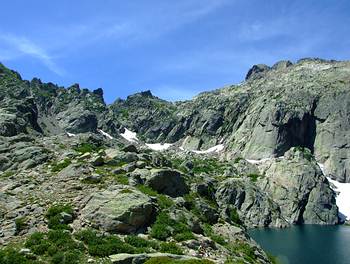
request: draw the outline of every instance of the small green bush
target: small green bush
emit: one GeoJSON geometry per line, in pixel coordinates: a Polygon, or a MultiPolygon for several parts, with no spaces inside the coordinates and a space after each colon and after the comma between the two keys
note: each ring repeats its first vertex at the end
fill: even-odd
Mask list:
{"type": "Polygon", "coordinates": [[[58,205],[54,205],[48,209],[48,212],[46,213],[46,217],[48,220],[48,227],[51,229],[56,229],[54,230],[61,229],[69,229],[68,225],[61,223],[62,218],[60,214],[64,212],[73,216],[74,211],[70,205],[66,205],[60,204],[58,205]]]}
{"type": "Polygon", "coordinates": [[[115,176],[116,181],[120,184],[124,185],[128,185],[129,184],[129,180],[126,174],[119,174],[115,176]]]}
{"type": "Polygon", "coordinates": [[[214,233],[210,224],[206,223],[203,226],[204,234],[209,237],[215,242],[219,244],[224,246],[228,244],[227,243],[225,239],[221,236],[214,233]]]}
{"type": "Polygon", "coordinates": [[[15,219],[16,234],[20,233],[23,230],[27,227],[27,219],[24,217],[20,217],[15,219]]]}
{"type": "Polygon", "coordinates": [[[192,232],[188,231],[184,231],[186,232],[176,234],[174,237],[175,240],[179,242],[193,239],[195,238],[192,232]]]}
{"type": "Polygon", "coordinates": [[[51,230],[47,233],[41,233],[37,232],[32,234],[25,242],[25,246],[31,249],[34,254],[42,256],[47,256],[52,257],[51,262],[52,263],[78,264],[85,249],[84,249],[83,245],[75,241],[72,237],[69,231],[65,230],[51,230]]]}
{"type": "Polygon", "coordinates": [[[256,254],[255,256],[255,251],[253,247],[252,248],[249,244],[242,242],[236,242],[236,243],[229,245],[228,248],[236,255],[242,256],[244,259],[252,263],[255,263],[255,261],[257,258],[256,254]]]}
{"type": "Polygon", "coordinates": [[[246,175],[249,177],[252,182],[256,182],[260,176],[259,174],[255,174],[254,173],[246,175]]]}
{"type": "Polygon", "coordinates": [[[232,222],[233,223],[239,225],[243,224],[242,223],[242,222],[239,217],[239,215],[236,209],[237,208],[232,208],[230,212],[230,219],[232,222]]]}
{"type": "Polygon", "coordinates": [[[137,185],[137,188],[143,193],[150,196],[156,196],[159,194],[156,191],[149,187],[144,185],[137,185]]]}
{"type": "Polygon", "coordinates": [[[69,166],[72,162],[71,161],[69,158],[68,158],[64,159],[64,160],[57,163],[52,164],[52,168],[51,171],[54,172],[58,172],[69,166]]]}
{"type": "Polygon", "coordinates": [[[174,205],[174,201],[165,195],[161,194],[160,193],[157,197],[157,202],[160,209],[165,209],[169,208],[174,205]]]}
{"type": "Polygon", "coordinates": [[[89,230],[82,230],[75,235],[77,239],[81,240],[87,245],[89,254],[93,256],[101,257],[105,257],[113,254],[124,253],[135,253],[135,248],[132,246],[122,241],[116,236],[106,236],[98,235],[95,231],[89,230]]]}
{"type": "Polygon", "coordinates": [[[160,252],[174,254],[179,255],[183,255],[183,251],[182,250],[176,243],[172,242],[164,242],[160,244],[160,252]]]}
{"type": "Polygon", "coordinates": [[[6,248],[4,249],[0,249],[0,263],[3,264],[40,264],[40,262],[35,260],[29,259],[25,255],[21,254],[17,251],[14,249],[10,248],[6,248]]]}
{"type": "Polygon", "coordinates": [[[165,241],[168,237],[172,236],[179,241],[183,241],[188,239],[192,239],[193,237],[192,231],[189,229],[186,223],[186,219],[182,219],[181,221],[176,221],[170,218],[168,214],[165,212],[161,212],[157,217],[156,221],[152,227],[151,230],[150,235],[155,238],[161,240],[165,241]]]}
{"type": "Polygon", "coordinates": [[[86,143],[81,143],[76,147],[74,147],[75,152],[76,151],[85,154],[83,153],[91,152],[89,153],[95,152],[101,149],[101,147],[96,146],[92,144],[88,143],[84,142],[86,143]]]}

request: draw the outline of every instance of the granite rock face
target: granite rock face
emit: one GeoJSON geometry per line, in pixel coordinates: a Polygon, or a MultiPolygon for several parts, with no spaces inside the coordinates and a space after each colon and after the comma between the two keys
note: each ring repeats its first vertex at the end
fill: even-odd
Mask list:
{"type": "Polygon", "coordinates": [[[82,211],[82,218],[87,221],[90,225],[99,229],[113,233],[133,233],[141,228],[144,228],[148,226],[154,218],[155,212],[155,208],[150,198],[134,189],[112,188],[99,193],[93,194],[82,211]]]}
{"type": "Polygon", "coordinates": [[[114,119],[118,119],[122,124],[129,125],[136,131],[145,136],[148,141],[179,142],[185,148],[190,149],[205,150],[217,144],[224,144],[227,156],[241,155],[249,159],[258,159],[281,156],[292,147],[299,146],[309,148],[320,162],[325,164],[326,173],[333,178],[343,182],[350,181],[349,158],[349,124],[348,120],[349,112],[350,81],[349,76],[350,62],[329,61],[318,59],[303,59],[294,64],[287,61],[278,62],[272,68],[265,65],[256,65],[249,71],[246,81],[241,84],[229,86],[210,92],[203,92],[190,101],[168,103],[148,94],[146,98],[139,94],[128,98],[124,101],[119,101],[112,105],[110,109],[118,109],[123,108],[123,113],[127,112],[129,117],[136,117],[136,122],[125,121],[119,110],[113,110],[114,119]]]}
{"type": "Polygon", "coordinates": [[[301,149],[293,148],[286,152],[283,159],[275,159],[274,162],[264,164],[261,172],[265,176],[259,180],[258,184],[263,191],[268,193],[271,198],[279,205],[283,217],[291,224],[328,224],[332,225],[338,223],[338,210],[335,199],[335,193],[330,187],[328,181],[321,171],[315,160],[313,160],[311,152],[307,149],[301,149]]]}

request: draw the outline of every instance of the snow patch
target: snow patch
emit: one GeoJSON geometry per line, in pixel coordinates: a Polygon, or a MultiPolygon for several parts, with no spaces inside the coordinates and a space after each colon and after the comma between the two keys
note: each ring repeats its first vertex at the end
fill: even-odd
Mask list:
{"type": "Polygon", "coordinates": [[[264,159],[256,160],[250,159],[246,159],[249,163],[254,164],[259,164],[263,163],[272,159],[273,158],[262,158],[264,159]]]}
{"type": "Polygon", "coordinates": [[[335,180],[333,180],[329,177],[327,177],[328,181],[333,184],[335,188],[332,189],[337,192],[336,201],[336,203],[339,209],[339,216],[343,221],[348,220],[350,220],[350,202],[349,204],[350,196],[350,183],[341,183],[335,180]]]}
{"type": "Polygon", "coordinates": [[[67,136],[70,137],[75,137],[76,135],[72,133],[66,132],[67,136]]]}
{"type": "Polygon", "coordinates": [[[129,130],[126,127],[124,133],[119,134],[128,141],[132,142],[136,142],[138,141],[137,134],[136,132],[133,132],[129,130]]]}
{"type": "Polygon", "coordinates": [[[205,154],[209,153],[218,152],[222,151],[224,149],[224,145],[223,144],[219,144],[204,151],[194,150],[191,151],[198,154],[205,154]]]}
{"type": "MultiPolygon", "coordinates": [[[[252,164],[259,164],[264,163],[268,161],[274,159],[272,158],[262,158],[264,159],[256,160],[250,159],[246,159],[246,161],[252,164]]],[[[281,156],[279,157],[275,158],[277,159],[282,159],[285,157],[281,156]]]]}
{"type": "MultiPolygon", "coordinates": [[[[331,184],[331,188],[337,193],[336,196],[336,203],[339,209],[339,216],[342,221],[350,220],[350,202],[349,204],[350,196],[350,183],[341,183],[328,177],[327,178],[328,180],[331,184]]],[[[325,168],[324,164],[318,163],[319,166],[323,174],[325,175],[325,168]]]]}
{"type": "Polygon", "coordinates": [[[97,129],[98,132],[109,139],[113,139],[113,137],[109,134],[103,131],[104,130],[97,129]]]}
{"type": "Polygon", "coordinates": [[[154,144],[146,144],[146,146],[153,150],[160,151],[165,150],[172,146],[172,144],[168,143],[160,144],[162,143],[156,143],[154,144]]]}

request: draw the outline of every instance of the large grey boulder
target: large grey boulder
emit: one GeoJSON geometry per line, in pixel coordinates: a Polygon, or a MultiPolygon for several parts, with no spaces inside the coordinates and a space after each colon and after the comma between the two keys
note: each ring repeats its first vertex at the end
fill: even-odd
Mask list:
{"type": "Polygon", "coordinates": [[[176,170],[170,169],[153,169],[146,179],[144,184],[150,187],[155,190],[159,193],[165,194],[174,197],[181,196],[189,192],[189,189],[185,181],[183,174],[176,170]]]}
{"type": "Polygon", "coordinates": [[[113,233],[133,233],[140,229],[148,226],[153,220],[155,212],[155,207],[150,198],[136,189],[132,188],[119,188],[111,188],[102,192],[92,194],[86,205],[82,210],[82,220],[88,222],[88,224],[96,228],[113,233]]]}

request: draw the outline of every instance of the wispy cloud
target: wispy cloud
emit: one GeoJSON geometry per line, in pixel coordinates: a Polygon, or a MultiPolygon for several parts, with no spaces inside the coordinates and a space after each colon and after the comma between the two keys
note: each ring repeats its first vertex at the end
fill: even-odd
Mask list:
{"type": "Polygon", "coordinates": [[[227,0],[182,0],[175,4],[172,2],[166,2],[158,3],[146,12],[141,8],[135,10],[127,16],[113,14],[112,16],[106,14],[102,17],[98,15],[94,17],[89,17],[89,20],[78,24],[67,25],[63,28],[56,30],[60,31],[60,36],[64,35],[64,38],[60,38],[59,42],[63,39],[67,43],[79,38],[84,38],[84,42],[75,43],[74,46],[87,45],[100,41],[115,41],[115,43],[121,45],[151,41],[156,39],[196,21],[214,12],[230,1],[227,0]]]}
{"type": "Polygon", "coordinates": [[[56,64],[52,56],[49,55],[47,51],[30,40],[24,37],[20,37],[13,35],[6,34],[8,35],[0,35],[0,39],[5,42],[10,46],[9,50],[5,51],[4,52],[3,60],[9,60],[14,59],[20,56],[25,56],[23,55],[31,56],[37,59],[47,67],[51,71],[58,75],[63,76],[65,71],[56,64]]]}

